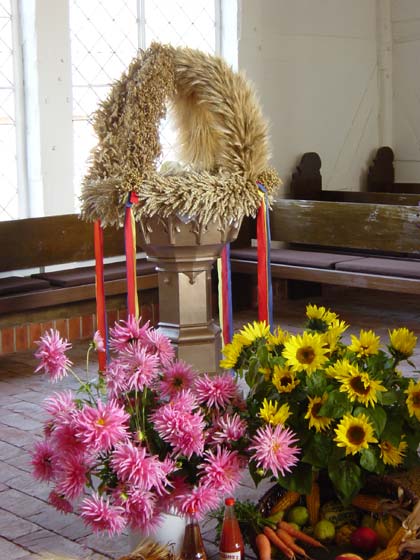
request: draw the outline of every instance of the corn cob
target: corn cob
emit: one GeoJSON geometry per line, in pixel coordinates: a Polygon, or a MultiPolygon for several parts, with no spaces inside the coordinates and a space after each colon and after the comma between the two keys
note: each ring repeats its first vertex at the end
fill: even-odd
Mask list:
{"type": "Polygon", "coordinates": [[[382,504],[382,500],[376,496],[364,494],[359,494],[354,497],[352,501],[352,505],[365,511],[373,513],[381,513],[383,509],[382,504]]]}
{"type": "Polygon", "coordinates": [[[318,482],[313,482],[310,494],[306,495],[306,505],[308,510],[309,516],[309,520],[311,527],[315,526],[318,521],[320,508],[320,491],[318,482]]]}
{"type": "Polygon", "coordinates": [[[279,500],[273,507],[270,512],[270,516],[281,511],[285,511],[293,505],[299,500],[300,496],[299,492],[291,491],[287,491],[279,500]]]}
{"type": "Polygon", "coordinates": [[[398,548],[399,549],[398,545],[393,545],[395,546],[389,546],[385,549],[371,557],[370,558],[369,560],[396,560],[400,557],[398,548]]]}
{"type": "Polygon", "coordinates": [[[388,547],[393,546],[399,546],[407,533],[407,529],[402,526],[401,526],[391,538],[388,542],[388,547]]]}

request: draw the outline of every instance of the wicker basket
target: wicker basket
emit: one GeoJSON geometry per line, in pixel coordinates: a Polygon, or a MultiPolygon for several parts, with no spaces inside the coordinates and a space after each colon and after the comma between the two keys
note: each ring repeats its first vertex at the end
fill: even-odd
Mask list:
{"type": "MultiPolygon", "coordinates": [[[[407,472],[403,472],[393,476],[369,476],[362,491],[365,494],[378,496],[395,501],[399,501],[410,512],[419,500],[420,490],[420,469],[407,472]]],[[[278,485],[273,485],[262,497],[259,501],[259,508],[263,516],[269,516],[271,510],[285,492],[285,489],[278,485]]],[[[332,485],[325,473],[321,472],[318,481],[320,485],[321,497],[321,504],[326,502],[335,498],[332,485]]],[[[312,548],[308,549],[308,553],[311,558],[319,560],[330,560],[335,558],[335,556],[344,550],[334,546],[330,546],[328,551],[312,548]]],[[[420,559],[420,554],[412,554],[406,553],[400,557],[403,560],[409,560],[420,559]]],[[[301,503],[304,504],[304,497],[301,497],[301,503]]]]}

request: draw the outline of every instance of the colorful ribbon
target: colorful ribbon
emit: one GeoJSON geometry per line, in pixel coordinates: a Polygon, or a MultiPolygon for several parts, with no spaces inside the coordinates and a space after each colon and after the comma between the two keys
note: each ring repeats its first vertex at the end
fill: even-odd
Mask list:
{"type": "Polygon", "coordinates": [[[128,197],[125,210],[125,221],[124,225],[125,245],[126,262],[127,284],[127,302],[128,314],[137,318],[139,317],[139,307],[137,287],[136,254],[136,225],[132,209],[133,203],[138,203],[138,198],[135,192],[131,192],[128,197]]]}
{"type": "MultiPolygon", "coordinates": [[[[94,222],[94,240],[95,262],[95,283],[96,305],[97,328],[108,350],[107,325],[106,313],[105,296],[104,269],[104,252],[103,231],[100,220],[94,222]]],[[[99,371],[105,371],[107,360],[107,352],[98,352],[98,357],[99,371]]]]}
{"type": "Polygon", "coordinates": [[[259,321],[265,321],[269,325],[273,326],[273,306],[272,293],[270,248],[271,242],[268,200],[266,190],[262,185],[258,183],[261,199],[261,205],[257,214],[257,249],[258,297],[258,315],[259,321]]]}
{"type": "Polygon", "coordinates": [[[219,313],[219,321],[222,332],[223,346],[231,342],[233,335],[232,293],[231,284],[230,246],[230,244],[226,244],[223,249],[220,257],[217,262],[218,276],[218,291],[219,313]]]}

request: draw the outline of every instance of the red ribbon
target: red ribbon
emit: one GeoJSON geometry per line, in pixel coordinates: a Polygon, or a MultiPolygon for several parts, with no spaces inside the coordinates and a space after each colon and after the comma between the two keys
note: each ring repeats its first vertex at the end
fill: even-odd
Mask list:
{"type": "MultiPolygon", "coordinates": [[[[95,280],[96,304],[97,328],[105,344],[107,339],[106,324],[105,286],[104,279],[104,252],[103,231],[100,220],[94,222],[94,238],[95,260],[95,266],[96,276],[95,280]]],[[[107,359],[106,352],[98,352],[99,371],[104,371],[106,367],[106,361],[107,359]]]]}

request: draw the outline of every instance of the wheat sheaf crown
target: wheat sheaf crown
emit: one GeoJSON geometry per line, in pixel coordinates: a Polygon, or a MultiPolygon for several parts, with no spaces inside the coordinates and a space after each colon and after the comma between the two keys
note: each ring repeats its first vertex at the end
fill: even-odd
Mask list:
{"type": "Polygon", "coordinates": [[[172,215],[191,216],[203,226],[214,220],[223,227],[246,216],[255,214],[261,202],[258,183],[263,184],[269,197],[281,182],[275,170],[268,165],[269,155],[268,127],[252,87],[242,74],[234,72],[222,59],[196,50],[154,43],[133,60],[127,70],[113,86],[107,98],[95,113],[94,126],[98,142],[91,155],[89,168],[82,185],[82,217],[90,221],[100,219],[103,226],[122,224],[127,193],[135,192],[139,201],[133,208],[136,220],[157,215],[164,217],[172,215]],[[181,164],[158,167],[161,152],[159,125],[168,109],[171,113],[177,129],[177,150],[181,164]]]}

